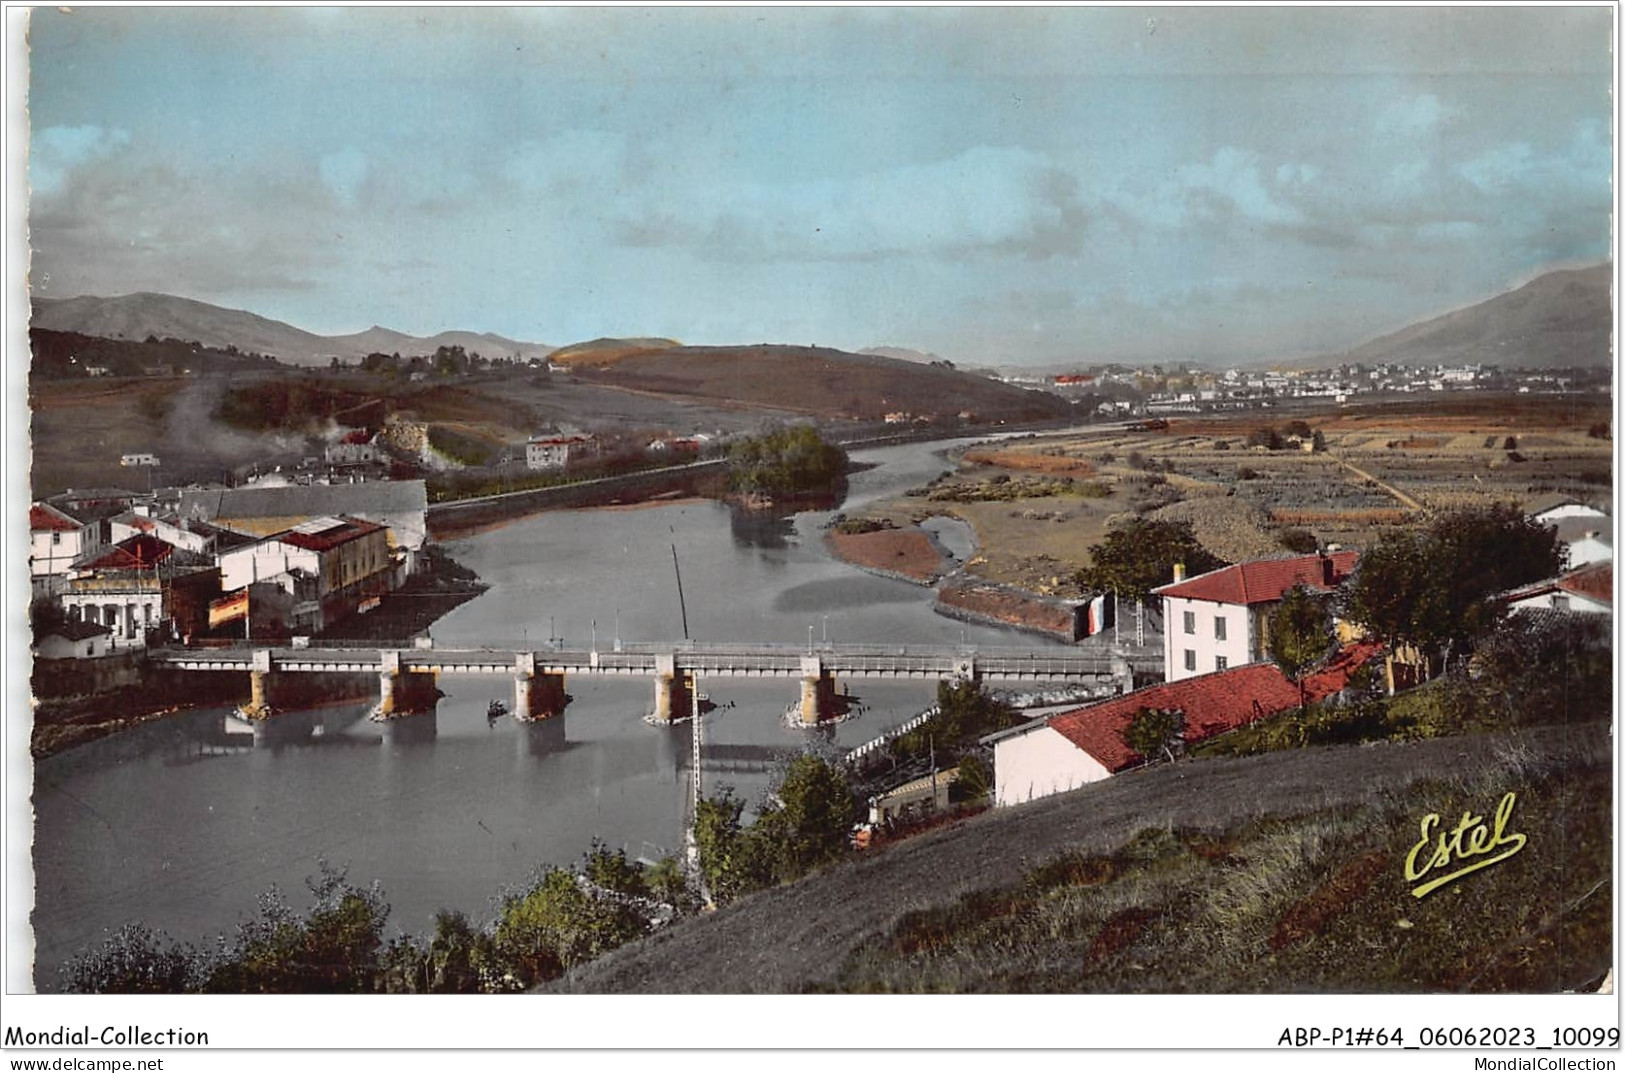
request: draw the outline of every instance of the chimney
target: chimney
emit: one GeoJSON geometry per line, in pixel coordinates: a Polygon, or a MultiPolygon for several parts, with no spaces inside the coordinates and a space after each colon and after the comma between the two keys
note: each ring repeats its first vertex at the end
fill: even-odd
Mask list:
{"type": "Polygon", "coordinates": [[[1173,572],[1173,582],[1177,584],[1185,580],[1185,575],[1186,569],[1184,563],[1180,562],[1174,565],[1173,572]]]}
{"type": "Polygon", "coordinates": [[[1330,557],[1324,553],[1320,553],[1322,571],[1323,587],[1330,589],[1335,587],[1334,576],[1334,562],[1330,557]]]}

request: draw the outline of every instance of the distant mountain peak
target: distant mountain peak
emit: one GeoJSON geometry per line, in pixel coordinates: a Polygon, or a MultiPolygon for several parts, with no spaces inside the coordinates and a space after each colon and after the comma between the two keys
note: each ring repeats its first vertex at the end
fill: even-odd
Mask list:
{"type": "Polygon", "coordinates": [[[1612,364],[1612,264],[1606,263],[1589,267],[1557,269],[1541,273],[1523,284],[1479,303],[1446,312],[1377,337],[1335,357],[1340,362],[1367,364],[1442,365],[1493,364],[1503,367],[1546,368],[1612,364]]]}
{"type": "Polygon", "coordinates": [[[478,345],[484,356],[525,360],[548,355],[554,349],[544,344],[513,341],[494,334],[450,331],[424,339],[376,324],[364,331],[347,335],[323,336],[248,311],[224,308],[194,299],[152,292],[110,297],[34,298],[31,322],[34,327],[111,339],[143,340],[150,336],[183,340],[209,347],[269,355],[294,365],[324,364],[332,359],[357,360],[384,344],[397,351],[431,354],[441,345],[478,345]]]}

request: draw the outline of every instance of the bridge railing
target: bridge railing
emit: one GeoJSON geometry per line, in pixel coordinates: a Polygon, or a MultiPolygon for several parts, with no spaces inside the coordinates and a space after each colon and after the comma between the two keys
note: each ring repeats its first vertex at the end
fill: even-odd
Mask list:
{"type": "Polygon", "coordinates": [[[523,638],[510,641],[490,641],[480,644],[423,642],[417,639],[353,639],[325,640],[299,646],[238,641],[206,646],[162,646],[148,650],[161,659],[207,656],[225,657],[270,648],[280,657],[319,656],[322,652],[399,651],[410,657],[417,655],[474,661],[483,655],[505,658],[530,651],[546,664],[588,667],[595,657],[600,667],[644,667],[657,655],[677,655],[680,665],[703,671],[706,667],[721,668],[747,661],[754,667],[798,669],[803,656],[819,656],[833,668],[937,670],[960,659],[972,659],[983,673],[1110,673],[1114,661],[1124,659],[1141,666],[1162,661],[1161,647],[1123,647],[1110,652],[1060,646],[1035,648],[925,644],[833,643],[802,644],[753,642],[749,643],[684,641],[668,643],[644,642],[599,645],[595,650],[590,644],[539,644],[523,638]]]}

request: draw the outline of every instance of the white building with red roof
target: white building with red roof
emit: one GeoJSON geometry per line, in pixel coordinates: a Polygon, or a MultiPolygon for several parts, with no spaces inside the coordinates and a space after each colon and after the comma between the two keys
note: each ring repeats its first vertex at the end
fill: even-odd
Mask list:
{"type": "Polygon", "coordinates": [[[1532,610],[1549,610],[1596,614],[1612,614],[1613,576],[1611,560],[1588,565],[1556,577],[1523,587],[1506,595],[1509,612],[1532,610]]]}
{"type": "MultiPolygon", "coordinates": [[[[223,594],[221,605],[235,598],[246,608],[239,595],[248,588],[266,583],[279,587],[295,602],[286,615],[288,626],[315,632],[356,611],[366,602],[393,589],[398,572],[385,525],[350,517],[318,517],[254,543],[224,551],[219,556],[223,594]]],[[[218,606],[213,617],[217,625],[238,615],[223,616],[218,606]]]]}
{"type": "Polygon", "coordinates": [[[563,434],[554,436],[530,438],[526,446],[526,458],[528,469],[562,469],[571,459],[595,452],[597,442],[590,436],[582,434],[563,434]]]}
{"type": "Polygon", "coordinates": [[[1151,590],[1163,600],[1165,679],[1170,682],[1258,663],[1269,657],[1268,619],[1274,607],[1293,586],[1301,586],[1313,593],[1330,593],[1342,585],[1353,571],[1359,552],[1341,551],[1241,563],[1185,579],[1151,590]]]}
{"type": "MultiPolygon", "coordinates": [[[[1165,683],[1001,732],[984,739],[994,744],[995,805],[1012,805],[1081,787],[1143,763],[1145,759],[1127,745],[1122,736],[1141,709],[1176,710],[1184,714],[1183,742],[1190,745],[1300,705],[1300,688],[1271,663],[1257,663],[1239,668],[1165,683]]],[[[1379,653],[1382,646],[1367,642],[1344,648],[1322,668],[1304,678],[1303,697],[1312,704],[1348,688],[1351,675],[1379,653]]]]}
{"type": "Polygon", "coordinates": [[[29,562],[32,592],[34,598],[58,595],[64,589],[74,561],[100,547],[100,524],[96,521],[84,521],[65,510],[45,502],[36,502],[30,505],[29,516],[30,540],[29,562]]]}

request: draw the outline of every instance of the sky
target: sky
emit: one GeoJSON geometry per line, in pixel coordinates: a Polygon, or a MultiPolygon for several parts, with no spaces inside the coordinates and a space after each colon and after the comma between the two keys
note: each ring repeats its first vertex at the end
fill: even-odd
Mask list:
{"type": "Polygon", "coordinates": [[[669,336],[688,343],[912,347],[970,364],[1278,361],[1347,347],[1422,317],[1491,297],[1549,268],[1600,262],[1611,253],[1614,10],[1597,8],[926,8],[36,9],[30,25],[30,282],[42,297],[160,291],[256,312],[328,335],[381,325],[418,335],[458,328],[559,345],[604,336],[669,336]]]}

